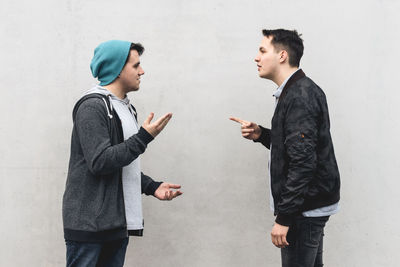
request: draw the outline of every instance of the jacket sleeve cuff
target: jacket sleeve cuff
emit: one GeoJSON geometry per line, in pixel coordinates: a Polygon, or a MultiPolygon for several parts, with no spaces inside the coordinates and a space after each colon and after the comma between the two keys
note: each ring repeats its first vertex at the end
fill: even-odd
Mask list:
{"type": "Polygon", "coordinates": [[[263,145],[269,149],[270,149],[270,144],[271,140],[270,131],[271,133],[270,129],[264,128],[263,126],[259,125],[258,126],[260,127],[261,131],[261,133],[258,139],[252,141],[258,143],[262,143],[263,145]]]}
{"type": "Polygon", "coordinates": [[[163,182],[160,182],[152,181],[148,186],[146,189],[146,190],[145,194],[148,195],[153,195],[153,197],[155,192],[158,188],[163,182]]]}
{"type": "Polygon", "coordinates": [[[141,127],[138,132],[137,135],[138,138],[147,145],[149,143],[155,138],[149,133],[142,127],[141,127]]]}
{"type": "Polygon", "coordinates": [[[294,219],[294,216],[286,215],[282,214],[278,214],[276,217],[276,218],[275,222],[281,225],[286,226],[291,226],[294,219]]]}

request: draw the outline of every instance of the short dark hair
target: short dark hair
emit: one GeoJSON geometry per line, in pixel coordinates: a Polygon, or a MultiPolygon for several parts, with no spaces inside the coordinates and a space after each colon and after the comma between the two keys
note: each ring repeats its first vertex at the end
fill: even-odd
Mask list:
{"type": "Polygon", "coordinates": [[[276,50],[279,49],[286,50],[289,56],[289,65],[293,67],[299,67],[300,60],[303,54],[304,49],[303,42],[300,36],[296,30],[291,31],[291,30],[280,29],[270,30],[263,29],[262,32],[265,37],[269,37],[272,36],[271,44],[273,45],[276,50]]]}
{"type": "Polygon", "coordinates": [[[145,49],[144,48],[140,43],[131,43],[130,50],[136,50],[138,53],[140,57],[143,53],[145,49]]]}
{"type": "MultiPolygon", "coordinates": [[[[131,43],[130,50],[128,51],[135,50],[138,52],[138,53],[140,57],[143,53],[145,49],[144,48],[140,43],[131,43]]],[[[124,67],[129,60],[130,54],[131,53],[128,53],[128,56],[125,62],[124,67]]]]}

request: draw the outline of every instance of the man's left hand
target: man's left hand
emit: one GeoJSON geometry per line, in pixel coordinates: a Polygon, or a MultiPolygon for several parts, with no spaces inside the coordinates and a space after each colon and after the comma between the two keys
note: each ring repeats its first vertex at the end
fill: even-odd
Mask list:
{"type": "Polygon", "coordinates": [[[275,223],[272,229],[271,234],[271,238],[272,242],[275,246],[279,248],[283,248],[289,245],[289,244],[286,239],[286,238],[289,228],[288,226],[284,226],[277,223],[275,223]]]}
{"type": "Polygon", "coordinates": [[[182,194],[182,193],[180,190],[174,191],[171,189],[180,189],[181,187],[180,185],[167,183],[163,182],[157,189],[154,194],[154,196],[160,200],[171,200],[176,197],[182,194]]]}

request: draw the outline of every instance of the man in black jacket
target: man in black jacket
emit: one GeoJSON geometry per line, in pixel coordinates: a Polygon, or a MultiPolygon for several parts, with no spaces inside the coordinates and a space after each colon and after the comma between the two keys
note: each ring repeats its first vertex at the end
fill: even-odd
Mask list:
{"type": "Polygon", "coordinates": [[[73,113],[74,126],[72,131],[70,160],[66,185],[63,201],[63,215],[64,233],[67,249],[67,266],[123,266],[129,235],[143,235],[143,222],[141,194],[152,195],[161,200],[170,200],[180,195],[179,185],[155,181],[141,172],[139,156],[144,152],[147,146],[163,129],[171,118],[172,114],[168,113],[152,123],[154,115],[152,112],[140,127],[137,121],[135,108],[129,103],[126,93],[139,90],[140,79],[144,72],[140,64],[140,56],[145,49],[139,44],[116,40],[101,43],[95,51],[91,65],[92,75],[101,82],[86,93],[76,104],[73,113]]]}
{"type": "Polygon", "coordinates": [[[330,126],[328,109],[325,94],[299,67],[300,60],[303,54],[303,42],[296,31],[278,29],[276,30],[262,30],[264,36],[255,59],[260,77],[271,80],[278,85],[278,89],[274,92],[275,102],[275,109],[270,130],[254,123],[236,118],[229,119],[241,123],[242,137],[261,143],[271,151],[269,168],[271,192],[270,203],[276,217],[275,223],[271,232],[272,243],[281,249],[282,266],[322,266],[322,252],[324,227],[330,216],[339,210],[340,186],[340,178],[330,133],[330,126]]]}

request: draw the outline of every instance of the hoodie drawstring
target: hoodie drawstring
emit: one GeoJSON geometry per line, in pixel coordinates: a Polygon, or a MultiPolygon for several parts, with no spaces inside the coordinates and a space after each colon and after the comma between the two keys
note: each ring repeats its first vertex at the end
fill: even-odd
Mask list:
{"type": "Polygon", "coordinates": [[[113,110],[112,99],[111,95],[108,95],[110,106],[111,113],[113,110]]]}
{"type": "MultiPolygon", "coordinates": [[[[108,117],[111,119],[113,118],[112,114],[111,114],[106,101],[103,97],[102,100],[103,100],[106,107],[107,113],[108,113],[108,117]]],[[[110,104],[110,108],[112,112],[112,107],[110,95],[108,96],[110,101],[109,100],[110,104]]]]}

